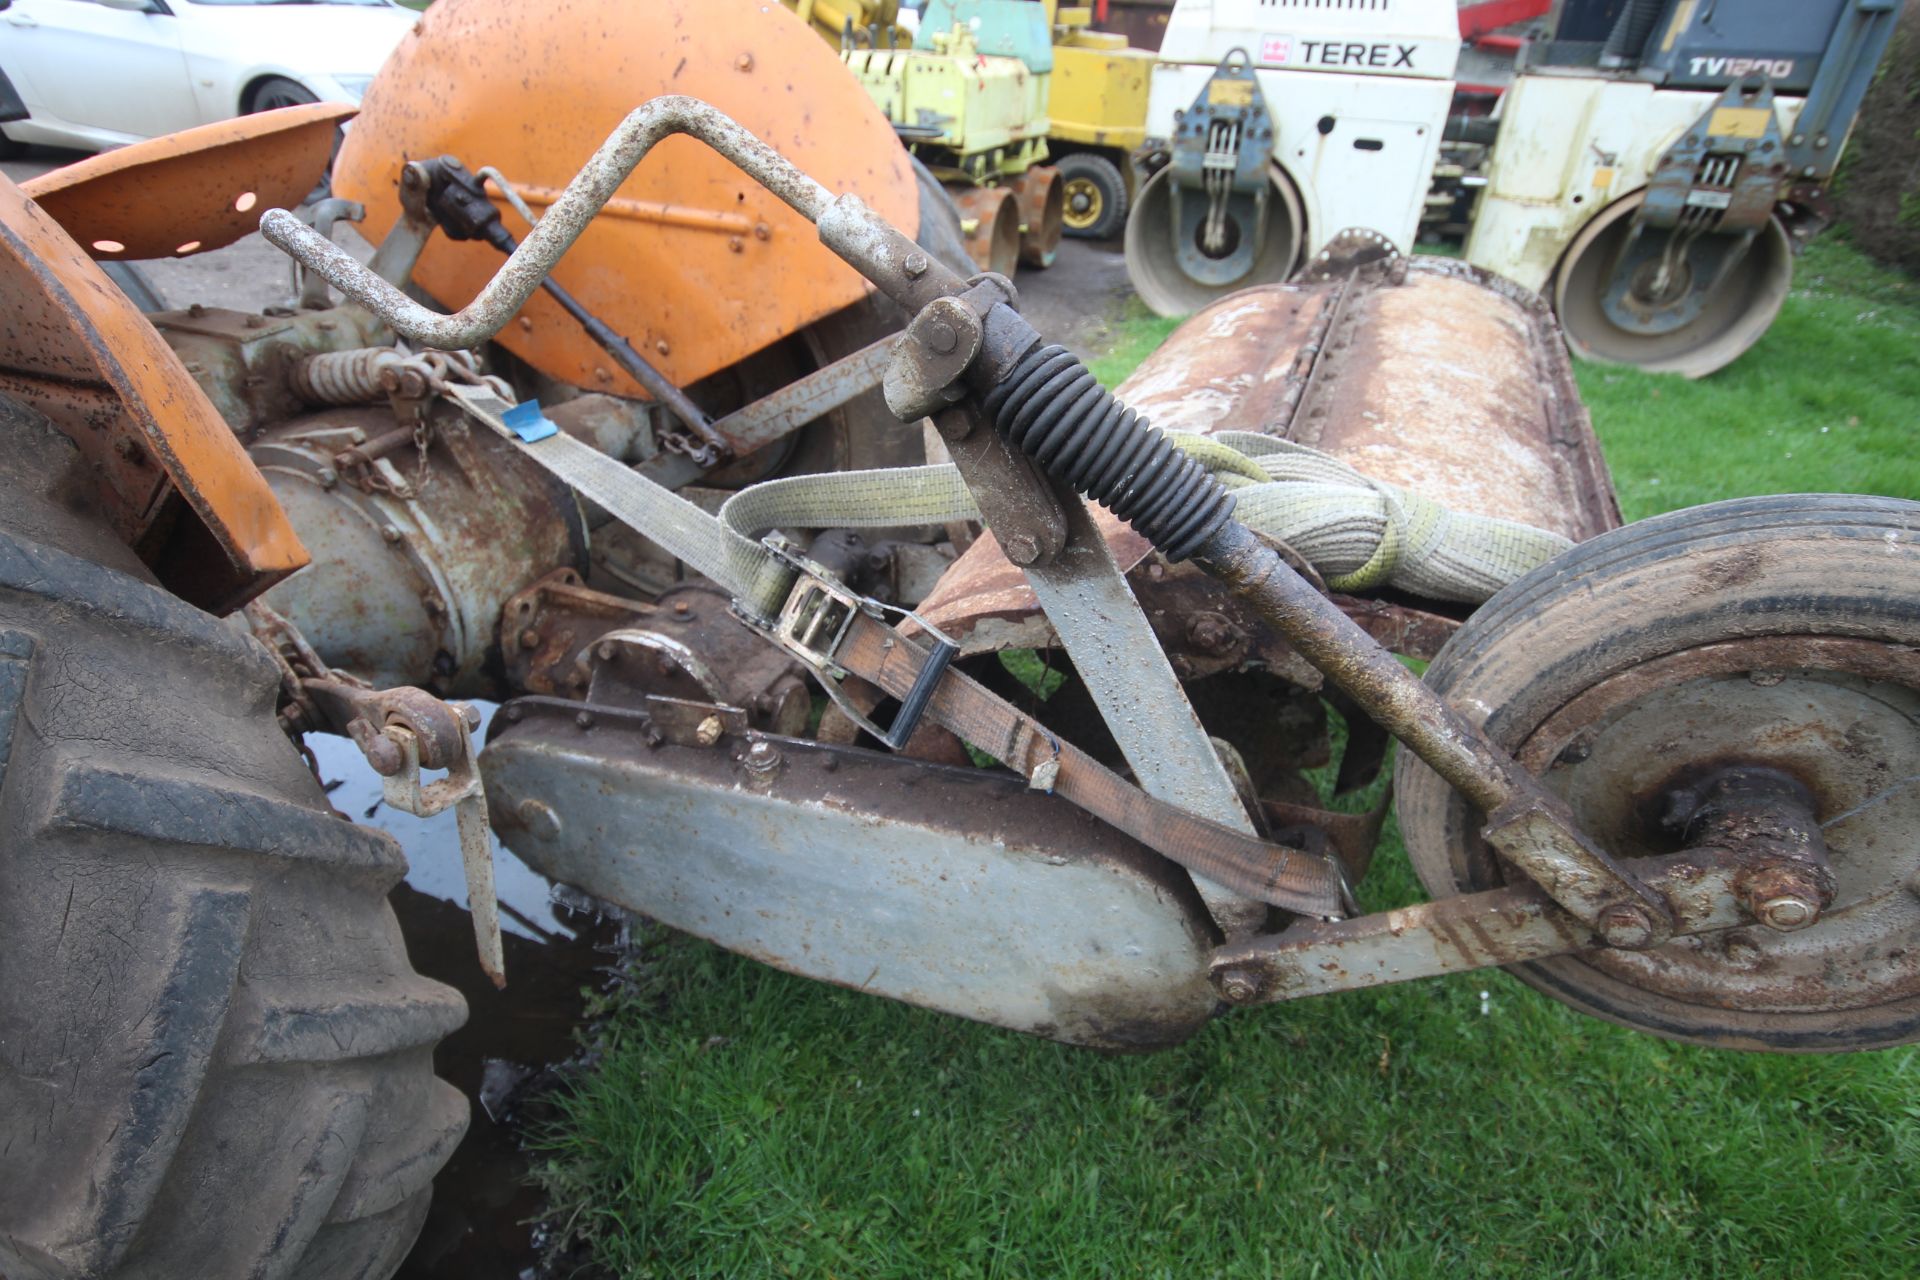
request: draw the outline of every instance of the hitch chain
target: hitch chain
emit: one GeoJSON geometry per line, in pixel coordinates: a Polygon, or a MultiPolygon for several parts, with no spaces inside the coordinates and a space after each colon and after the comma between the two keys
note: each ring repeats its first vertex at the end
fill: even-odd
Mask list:
{"type": "Polygon", "coordinates": [[[479,711],[469,704],[445,702],[413,686],[379,690],[347,673],[329,669],[294,624],[258,598],[245,606],[244,614],[252,634],[264,644],[279,667],[286,706],[281,713],[282,726],[292,737],[308,731],[330,732],[351,738],[381,779],[385,803],[423,819],[454,809],[480,966],[497,988],[505,986],[504,951],[499,922],[487,804],[472,733],[480,724],[479,711]],[[422,768],[446,770],[446,777],[423,783],[422,768]]]}

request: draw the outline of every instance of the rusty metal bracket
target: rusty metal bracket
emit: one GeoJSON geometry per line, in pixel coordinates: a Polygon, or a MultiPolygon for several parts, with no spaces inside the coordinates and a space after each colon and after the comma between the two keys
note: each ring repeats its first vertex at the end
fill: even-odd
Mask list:
{"type": "Polygon", "coordinates": [[[983,329],[980,317],[961,298],[945,297],[933,300],[914,317],[895,346],[882,385],[888,408],[904,422],[916,421],[960,400],[967,392],[961,378],[982,350],[983,329]]]}
{"type": "Polygon", "coordinates": [[[455,718],[460,743],[457,757],[447,765],[446,777],[423,784],[421,739],[403,725],[389,723],[381,731],[382,740],[397,750],[400,767],[382,779],[384,798],[391,806],[419,817],[431,817],[452,808],[455,814],[480,965],[497,988],[505,985],[503,944],[500,931],[485,793],[466,715],[472,709],[463,707],[455,718]]]}
{"type": "MultiPolygon", "coordinates": [[[[1239,1004],[1296,998],[1534,960],[1606,946],[1645,947],[1638,935],[1613,943],[1606,933],[1628,928],[1618,917],[1591,926],[1557,904],[1547,885],[1524,882],[1339,922],[1301,922],[1281,933],[1219,948],[1210,963],[1211,978],[1224,999],[1239,1004]]],[[[1672,910],[1674,935],[1692,935],[1758,924],[1782,933],[1808,927],[1833,900],[1834,882],[1812,797],[1798,781],[1774,770],[1733,766],[1669,797],[1669,825],[1693,837],[1684,852],[1635,861],[1636,878],[1672,910]]],[[[1519,820],[1534,835],[1552,839],[1553,820],[1536,816],[1519,820]]]]}
{"type": "Polygon", "coordinates": [[[344,673],[329,670],[295,625],[260,600],[246,606],[248,626],[276,658],[289,704],[281,719],[289,732],[322,731],[343,734],[353,741],[382,780],[384,801],[398,809],[423,818],[454,808],[480,964],[495,986],[505,985],[503,945],[500,932],[485,795],[471,732],[479,726],[479,713],[471,704],[445,702],[416,687],[378,690],[344,673]],[[446,777],[423,783],[422,769],[446,770],[446,777]]]}

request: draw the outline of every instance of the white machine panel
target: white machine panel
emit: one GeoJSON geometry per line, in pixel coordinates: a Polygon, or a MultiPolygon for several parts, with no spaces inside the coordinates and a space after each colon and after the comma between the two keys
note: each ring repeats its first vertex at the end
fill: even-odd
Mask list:
{"type": "Polygon", "coordinates": [[[1460,46],[1456,0],[1179,0],[1169,21],[1159,55],[1162,61],[1215,64],[1234,48],[1244,49],[1257,66],[1353,75],[1452,79],[1460,46]]]}

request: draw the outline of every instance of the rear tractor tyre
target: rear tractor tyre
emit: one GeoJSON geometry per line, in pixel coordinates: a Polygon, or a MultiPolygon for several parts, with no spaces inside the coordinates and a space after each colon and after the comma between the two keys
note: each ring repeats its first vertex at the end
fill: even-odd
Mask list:
{"type": "MultiPolygon", "coordinates": [[[[1431,664],[1425,679],[1569,804],[1583,829],[1625,860],[1679,851],[1693,788],[1728,766],[1788,773],[1812,794],[1839,891],[1811,927],[1777,933],[1758,924],[1680,939],[1650,951],[1597,950],[1512,967],[1519,979],[1586,1013],[1678,1041],[1780,1052],[1882,1048],[1920,1038],[1920,689],[1920,504],[1865,496],[1797,495],[1726,501],[1638,522],[1588,541],[1502,590],[1471,617],[1431,664]]],[[[1414,867],[1435,898],[1504,884],[1506,870],[1479,835],[1481,815],[1411,753],[1401,752],[1396,788],[1398,817],[1414,867]]]]}
{"type": "Polygon", "coordinates": [[[1057,161],[1064,196],[1062,217],[1065,235],[1097,240],[1113,239],[1125,229],[1129,202],[1126,182],[1119,168],[1103,156],[1088,152],[1075,152],[1057,161]]]}
{"type": "Polygon", "coordinates": [[[70,442],[38,416],[0,398],[0,837],[0,1235],[0,1272],[14,1280],[149,1276],[387,1277],[400,1263],[426,1212],[433,1177],[467,1127],[467,1100],[432,1074],[433,1045],[466,1019],[460,995],[413,973],[387,895],[406,868],[391,838],[339,818],[276,721],[277,668],[253,639],[167,593],[86,508],[94,479],[70,442]]]}

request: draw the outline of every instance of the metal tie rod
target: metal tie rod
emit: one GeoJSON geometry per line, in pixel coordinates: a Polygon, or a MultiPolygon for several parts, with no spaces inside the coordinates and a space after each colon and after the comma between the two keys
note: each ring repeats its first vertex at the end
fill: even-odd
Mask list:
{"type": "Polygon", "coordinates": [[[591,157],[525,239],[470,304],[451,315],[438,314],[413,301],[284,209],[268,210],[260,221],[265,238],[417,343],[449,351],[474,347],[505,327],[621,185],[664,137],[687,134],[705,143],[818,227],[822,241],[870,279],[887,281],[886,292],[910,308],[962,289],[964,282],[872,212],[855,195],[836,196],[719,110],[695,99],[678,95],[655,98],[631,112],[591,157]]]}

